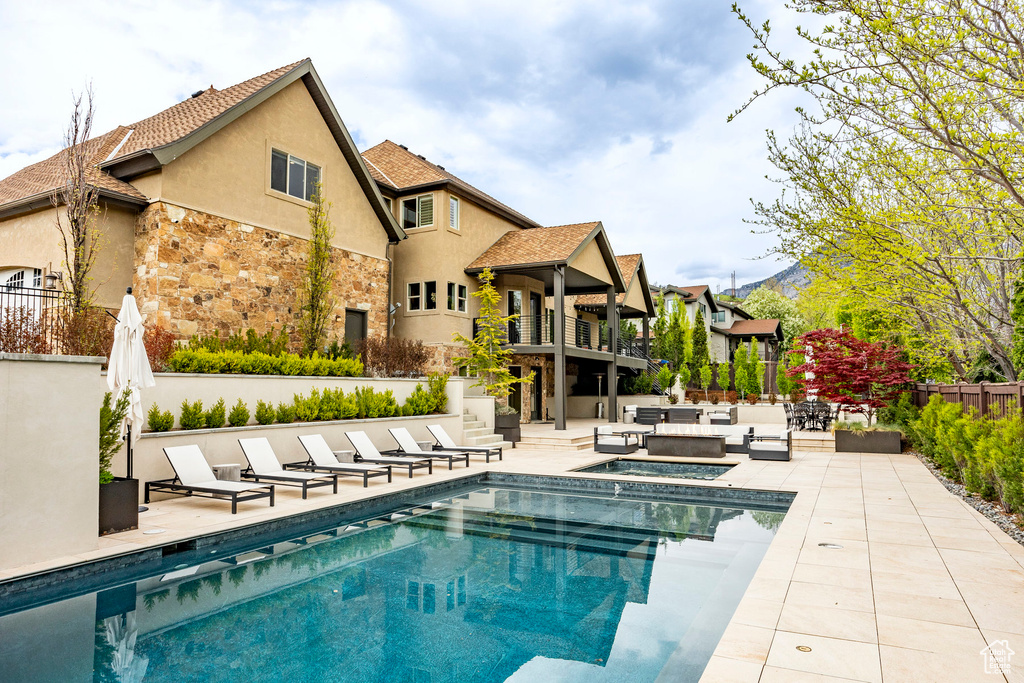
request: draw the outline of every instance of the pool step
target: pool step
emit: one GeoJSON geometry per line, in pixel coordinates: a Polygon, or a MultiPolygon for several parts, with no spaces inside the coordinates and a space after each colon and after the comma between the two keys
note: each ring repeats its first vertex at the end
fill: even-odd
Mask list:
{"type": "Polygon", "coordinates": [[[593,449],[593,435],[565,436],[560,437],[552,436],[524,435],[521,439],[517,447],[521,449],[556,451],[580,451],[593,449]]]}

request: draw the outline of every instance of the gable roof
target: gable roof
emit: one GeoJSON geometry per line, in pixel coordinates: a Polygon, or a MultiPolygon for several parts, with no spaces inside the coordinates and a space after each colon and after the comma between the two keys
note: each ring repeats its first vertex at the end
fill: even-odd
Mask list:
{"type": "Polygon", "coordinates": [[[593,241],[597,242],[617,292],[625,292],[624,278],[613,254],[601,221],[537,228],[507,232],[479,256],[465,269],[467,273],[477,273],[486,268],[500,271],[529,267],[533,268],[568,264],[593,241]]]}
{"type": "Polygon", "coordinates": [[[576,250],[581,247],[600,225],[599,221],[568,225],[537,228],[529,230],[507,232],[479,256],[467,268],[468,272],[485,268],[497,269],[516,266],[566,263],[576,250]]]}
{"type": "MultiPolygon", "coordinates": [[[[625,287],[625,291],[616,295],[616,304],[622,304],[631,285],[642,258],[642,254],[629,254],[631,255],[616,256],[616,260],[622,273],[625,287]]],[[[582,295],[577,295],[575,302],[577,306],[593,306],[604,307],[607,303],[607,299],[605,295],[597,294],[586,294],[582,295]]]]}
{"type": "Polygon", "coordinates": [[[480,203],[489,209],[524,228],[539,228],[539,224],[447,171],[444,167],[434,164],[421,155],[412,154],[405,146],[386,140],[366,150],[362,154],[375,181],[381,186],[402,194],[426,190],[445,185],[450,186],[456,194],[461,194],[480,203]]]}
{"type": "Polygon", "coordinates": [[[740,302],[732,302],[715,299],[717,305],[730,310],[738,316],[748,320],[753,319],[752,316],[741,307],[740,302]]]}
{"type": "MultiPolygon", "coordinates": [[[[113,131],[82,143],[97,149],[89,158],[95,172],[90,172],[91,180],[99,190],[118,191],[135,200],[144,202],[149,199],[125,181],[144,172],[156,169],[170,162],[296,81],[302,80],[376,214],[392,241],[403,239],[406,235],[385,205],[376,184],[308,57],[219,91],[211,87],[182,102],[129,126],[120,126],[113,131]]],[[[0,182],[0,217],[11,212],[14,207],[24,211],[24,204],[40,194],[48,195],[61,183],[60,164],[62,152],[49,159],[22,170],[0,182]]]]}
{"type": "Polygon", "coordinates": [[[703,297],[708,301],[712,311],[718,311],[718,304],[710,293],[710,289],[708,285],[702,285],[682,287],[678,286],[668,285],[663,287],[652,287],[651,289],[656,292],[661,292],[665,294],[674,294],[678,297],[685,303],[692,303],[703,297]]]}

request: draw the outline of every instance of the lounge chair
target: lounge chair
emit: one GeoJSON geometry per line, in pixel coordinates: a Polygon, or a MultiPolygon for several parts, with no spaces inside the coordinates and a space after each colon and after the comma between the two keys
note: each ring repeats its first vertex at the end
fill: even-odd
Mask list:
{"type": "Polygon", "coordinates": [[[387,464],[397,467],[408,467],[409,478],[413,477],[414,470],[426,467],[431,475],[433,460],[429,458],[423,458],[411,456],[385,456],[380,453],[364,431],[345,432],[346,437],[355,449],[357,455],[361,461],[374,464],[387,464]]]}
{"type": "Polygon", "coordinates": [[[700,415],[703,411],[701,409],[682,407],[673,407],[668,409],[667,414],[667,422],[673,424],[700,424],[700,415]]]}
{"type": "Polygon", "coordinates": [[[298,439],[309,457],[308,463],[298,464],[285,464],[286,469],[290,467],[315,471],[322,471],[342,475],[362,476],[364,488],[368,486],[368,478],[376,476],[387,476],[389,484],[392,480],[391,465],[374,465],[362,463],[340,462],[321,434],[300,435],[298,439]]]}
{"type": "Polygon", "coordinates": [[[449,470],[453,470],[454,461],[464,461],[466,466],[469,467],[469,454],[463,451],[447,450],[440,450],[424,451],[406,428],[389,428],[389,431],[398,444],[402,453],[421,457],[425,457],[448,462],[449,470]]]}
{"type": "Polygon", "coordinates": [[[790,461],[792,457],[792,429],[787,429],[779,435],[758,435],[749,443],[749,458],[753,460],[767,460],[790,461]]]}
{"type": "Polygon", "coordinates": [[[144,492],[144,501],[149,504],[151,491],[189,496],[214,497],[228,497],[231,501],[232,514],[237,514],[237,502],[268,497],[270,506],[274,507],[275,497],[273,484],[255,484],[217,480],[198,445],[164,447],[163,450],[177,476],[171,479],[150,481],[145,483],[144,492]]]}
{"type": "Polygon", "coordinates": [[[242,477],[256,481],[268,480],[287,485],[301,487],[303,500],[307,498],[308,489],[324,486],[333,485],[333,492],[338,493],[338,475],[297,471],[286,471],[280,463],[269,442],[265,437],[254,438],[238,439],[239,444],[249,464],[249,468],[242,472],[242,477]]]}
{"type": "Polygon", "coordinates": [[[640,445],[640,434],[635,432],[628,434],[617,433],[612,425],[594,427],[594,443],[593,447],[595,452],[617,454],[629,454],[637,451],[640,445]]]}
{"type": "Polygon", "coordinates": [[[503,449],[499,446],[483,447],[485,446],[463,446],[457,445],[454,441],[447,433],[442,425],[427,425],[428,430],[442,448],[448,450],[455,450],[472,454],[475,453],[485,455],[485,462],[489,463],[490,457],[497,455],[500,462],[503,458],[503,449]]]}

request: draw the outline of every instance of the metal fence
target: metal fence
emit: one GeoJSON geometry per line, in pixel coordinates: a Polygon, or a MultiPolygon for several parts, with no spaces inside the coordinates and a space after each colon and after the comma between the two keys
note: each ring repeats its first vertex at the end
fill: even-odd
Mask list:
{"type": "Polygon", "coordinates": [[[913,392],[915,404],[919,407],[924,407],[933,395],[940,395],[946,402],[960,404],[965,411],[973,407],[981,414],[1004,414],[1011,401],[1019,407],[1024,405],[1024,383],[992,383],[982,382],[977,384],[916,384],[913,392]]]}
{"type": "Polygon", "coordinates": [[[70,309],[70,300],[66,293],[58,290],[34,288],[0,286],[0,352],[51,354],[59,354],[64,352],[70,309]]]}

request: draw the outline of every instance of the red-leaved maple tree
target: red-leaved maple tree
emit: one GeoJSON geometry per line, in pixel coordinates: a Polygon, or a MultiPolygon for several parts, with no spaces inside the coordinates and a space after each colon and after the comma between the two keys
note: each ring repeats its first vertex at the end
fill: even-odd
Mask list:
{"type": "Polygon", "coordinates": [[[804,362],[788,369],[787,374],[804,382],[808,392],[814,391],[820,399],[837,403],[847,412],[865,414],[870,425],[877,409],[889,404],[909,381],[909,371],[913,365],[901,360],[899,347],[881,342],[868,342],[859,339],[847,330],[819,329],[797,336],[792,354],[804,354],[804,362]]]}

